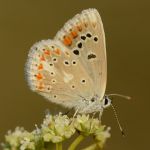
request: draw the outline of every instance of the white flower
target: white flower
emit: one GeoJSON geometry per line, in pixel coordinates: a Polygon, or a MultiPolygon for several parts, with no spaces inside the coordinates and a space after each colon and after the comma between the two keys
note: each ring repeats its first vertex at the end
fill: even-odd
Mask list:
{"type": "Polygon", "coordinates": [[[82,114],[84,115],[77,115],[77,118],[75,118],[74,123],[75,128],[79,131],[83,133],[81,134],[87,135],[95,133],[95,131],[101,127],[102,126],[100,120],[99,120],[96,118],[89,118],[89,115],[88,115],[82,114]]]}
{"type": "Polygon", "coordinates": [[[46,115],[46,117],[43,122],[41,132],[42,132],[42,136],[45,142],[50,142],[50,141],[54,143],[62,142],[64,140],[71,137],[75,132],[74,126],[73,125],[71,119],[68,118],[67,115],[62,115],[60,112],[59,115],[54,116],[50,115],[46,115]]]}
{"type": "Polygon", "coordinates": [[[31,141],[35,139],[31,139],[27,137],[25,137],[22,141],[21,139],[21,143],[20,150],[27,150],[25,149],[35,150],[35,145],[34,141],[31,141]]]}
{"type": "Polygon", "coordinates": [[[8,131],[8,133],[5,137],[5,142],[6,143],[2,144],[3,150],[28,150],[26,149],[32,150],[43,149],[45,145],[45,143],[59,143],[69,138],[77,131],[83,136],[87,136],[91,135],[95,137],[94,138],[98,147],[100,148],[104,145],[106,140],[110,137],[110,128],[105,129],[105,126],[101,125],[101,123],[99,119],[95,118],[90,118],[89,115],[84,115],[86,114],[81,115],[77,115],[77,117],[75,118],[70,118],[66,115],[62,115],[60,112],[59,114],[54,116],[50,115],[46,115],[46,116],[42,124],[40,129],[36,125],[36,129],[31,132],[27,132],[24,128],[17,127],[14,132],[8,131]]]}
{"type": "Polygon", "coordinates": [[[12,150],[18,150],[18,147],[20,150],[31,149],[29,150],[34,150],[35,148],[35,140],[37,135],[36,135],[34,131],[32,132],[28,132],[22,128],[17,127],[14,132],[9,131],[7,135],[5,137],[6,142],[5,146],[2,146],[6,149],[10,147],[11,149],[12,150]]]}
{"type": "Polygon", "coordinates": [[[23,134],[24,134],[28,131],[23,130],[25,129],[23,128],[16,127],[15,131],[14,132],[8,131],[8,133],[5,137],[6,142],[9,143],[9,144],[13,149],[17,149],[17,146],[18,148],[20,144],[20,140],[22,139],[23,134]]]}
{"type": "Polygon", "coordinates": [[[111,134],[110,136],[110,129],[112,128],[108,127],[107,126],[106,130],[104,125],[103,127],[98,129],[95,133],[94,136],[95,136],[95,140],[96,140],[98,145],[99,145],[100,148],[102,148],[108,138],[110,138],[111,134]]]}

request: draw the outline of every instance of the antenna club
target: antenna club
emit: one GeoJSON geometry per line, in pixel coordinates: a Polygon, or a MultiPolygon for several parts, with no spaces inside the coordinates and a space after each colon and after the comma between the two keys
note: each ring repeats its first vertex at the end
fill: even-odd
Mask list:
{"type": "Polygon", "coordinates": [[[130,96],[122,95],[123,94],[119,94],[113,93],[115,94],[109,94],[106,96],[116,96],[121,97],[125,99],[130,100],[132,98],[130,96]]]}
{"type": "Polygon", "coordinates": [[[121,131],[122,136],[125,137],[125,132],[123,131],[121,131]]]}
{"type": "Polygon", "coordinates": [[[129,96],[127,96],[127,99],[130,100],[132,98],[129,96]]]}

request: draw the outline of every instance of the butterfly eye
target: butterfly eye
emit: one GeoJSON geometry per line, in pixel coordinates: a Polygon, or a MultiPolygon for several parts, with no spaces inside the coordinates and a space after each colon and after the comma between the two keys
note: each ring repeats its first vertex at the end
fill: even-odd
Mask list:
{"type": "Polygon", "coordinates": [[[108,103],[108,99],[106,98],[104,102],[104,105],[107,105],[108,103]]]}
{"type": "Polygon", "coordinates": [[[107,97],[106,96],[103,100],[103,107],[106,108],[111,105],[111,100],[107,97]]]}

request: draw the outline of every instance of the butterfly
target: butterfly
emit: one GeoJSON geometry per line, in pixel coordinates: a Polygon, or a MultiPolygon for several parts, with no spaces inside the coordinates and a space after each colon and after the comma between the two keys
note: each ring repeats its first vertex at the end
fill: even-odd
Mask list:
{"type": "Polygon", "coordinates": [[[43,96],[49,101],[63,106],[69,108],[73,108],[79,113],[85,113],[102,112],[104,108],[110,106],[111,100],[105,95],[105,91],[107,78],[107,63],[106,52],[105,37],[103,25],[100,15],[96,9],[92,8],[92,9],[83,10],[81,13],[76,15],[66,23],[63,28],[59,31],[57,33],[53,40],[49,39],[47,40],[43,40],[34,44],[31,48],[29,52],[27,61],[26,66],[26,74],[29,87],[34,91],[43,96]]]}

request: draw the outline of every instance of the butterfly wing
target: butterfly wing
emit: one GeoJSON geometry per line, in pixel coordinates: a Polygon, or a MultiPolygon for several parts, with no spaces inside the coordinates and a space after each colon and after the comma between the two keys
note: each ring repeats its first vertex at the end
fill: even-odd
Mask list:
{"type": "Polygon", "coordinates": [[[96,9],[89,9],[82,11],[82,13],[81,14],[77,14],[74,18],[68,21],[64,26],[56,35],[54,39],[59,41],[66,47],[70,50],[76,60],[80,61],[81,64],[86,71],[88,76],[91,78],[92,82],[91,86],[93,90],[94,95],[98,95],[99,98],[102,99],[104,95],[106,86],[107,74],[107,66],[106,53],[105,38],[103,26],[100,15],[96,9]]]}
{"type": "Polygon", "coordinates": [[[55,103],[61,104],[70,108],[73,107],[78,107],[81,103],[81,110],[87,106],[87,102],[82,103],[83,100],[87,100],[91,99],[95,94],[101,99],[104,95],[106,84],[106,57],[105,40],[103,27],[101,19],[99,14],[96,9],[89,9],[84,11],[80,14],[76,15],[73,19],[69,20],[64,26],[56,35],[55,40],[44,40],[37,43],[32,46],[28,56],[28,60],[26,66],[27,81],[31,89],[36,92],[45,97],[49,100],[55,103]]]}
{"type": "Polygon", "coordinates": [[[92,87],[91,87],[93,83],[91,79],[86,72],[86,71],[81,64],[80,61],[75,59],[74,54],[65,46],[58,41],[48,40],[44,40],[42,41],[37,43],[32,46],[28,56],[28,60],[26,66],[27,81],[31,89],[36,92],[45,97],[49,100],[55,103],[61,104],[65,106],[70,108],[72,107],[76,107],[76,106],[83,96],[89,97],[92,93],[92,87]]]}

